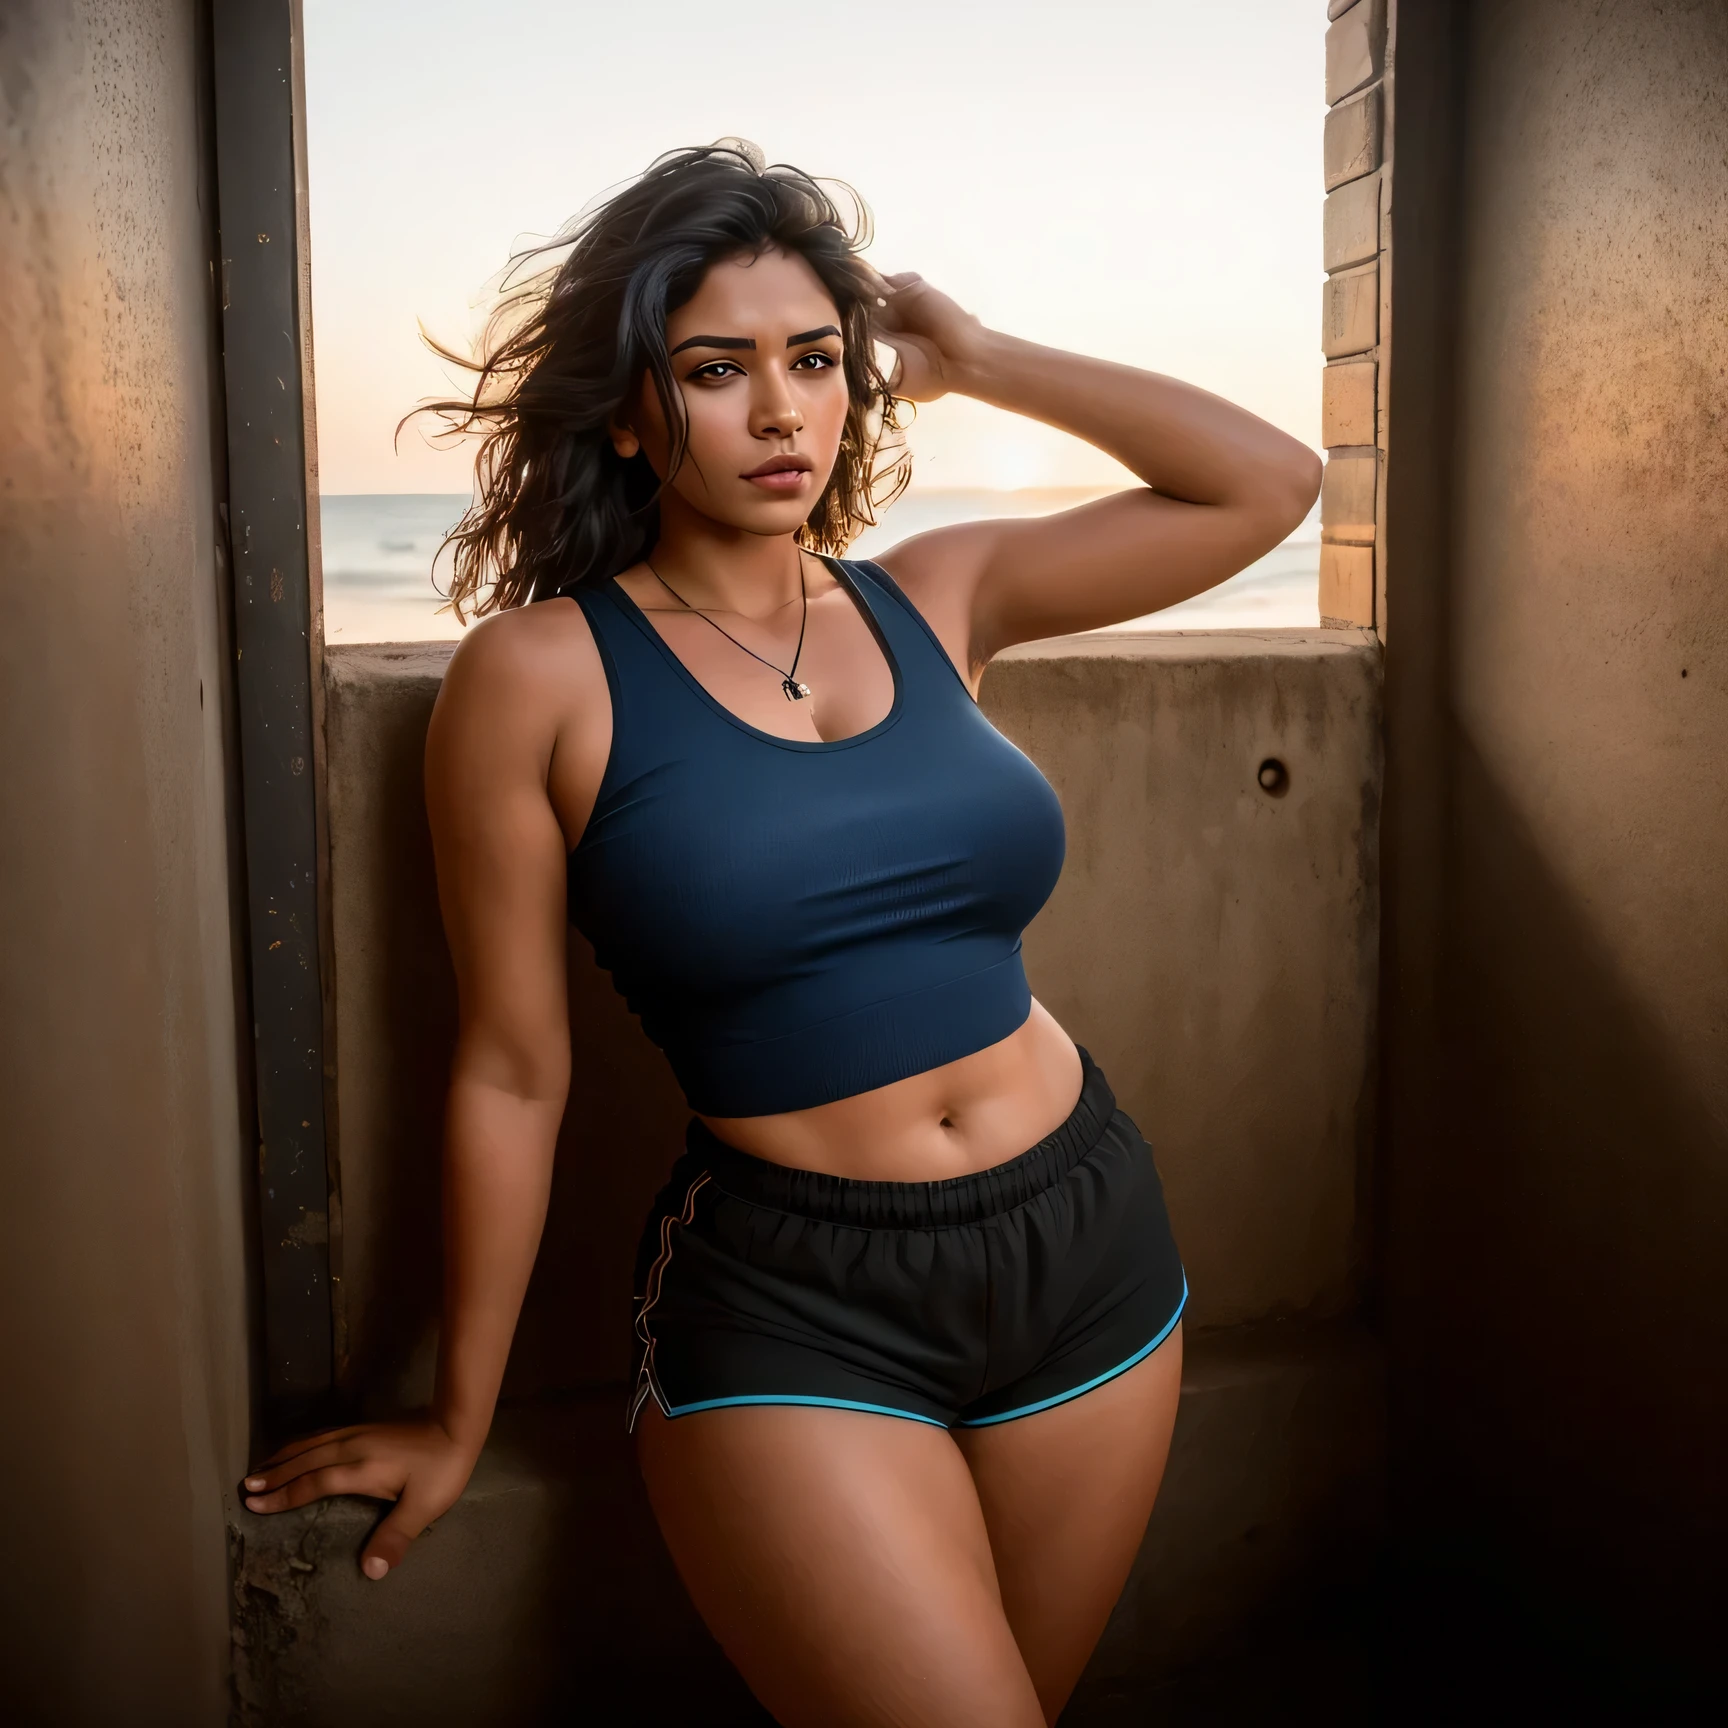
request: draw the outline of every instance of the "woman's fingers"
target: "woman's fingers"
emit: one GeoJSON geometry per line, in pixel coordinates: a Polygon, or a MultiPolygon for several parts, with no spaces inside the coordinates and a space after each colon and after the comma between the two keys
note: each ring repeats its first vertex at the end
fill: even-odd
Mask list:
{"type": "Polygon", "coordinates": [[[922,277],[914,272],[903,272],[890,275],[876,274],[875,281],[881,303],[869,308],[871,320],[878,329],[894,329],[902,327],[905,316],[918,297],[917,291],[924,286],[922,277]]]}
{"type": "Polygon", "coordinates": [[[331,1442],[349,1438],[360,1432],[360,1424],[315,1432],[298,1438],[285,1444],[263,1462],[259,1471],[268,1470],[315,1447],[331,1442]]]}
{"type": "Polygon", "coordinates": [[[873,266],[867,266],[873,279],[882,293],[888,297],[901,290],[921,283],[923,279],[919,273],[910,271],[904,272],[886,273],[875,270],[873,266]]]}
{"type": "Polygon", "coordinates": [[[868,276],[880,297],[889,299],[900,289],[922,280],[916,272],[882,273],[866,260],[861,260],[868,276]]]}
{"type": "Polygon", "coordinates": [[[346,1463],[332,1465],[296,1477],[275,1491],[247,1498],[248,1509],[260,1513],[275,1513],[290,1510],[333,1495],[355,1495],[380,1499],[395,1499],[400,1491],[400,1482],[392,1480],[387,1472],[378,1465],[346,1463]]]}
{"type": "Polygon", "coordinates": [[[428,1419],[410,1423],[375,1425],[327,1432],[280,1454],[272,1466],[245,1479],[245,1505],[253,1512],[269,1514],[292,1510],[332,1495],[356,1495],[398,1503],[373,1533],[362,1555],[366,1576],[379,1579],[400,1563],[413,1539],[460,1498],[475,1464],[475,1454],[455,1443],[439,1422],[428,1419]]]}
{"type": "Polygon", "coordinates": [[[401,1563],[413,1541],[422,1533],[433,1517],[443,1510],[424,1494],[416,1491],[411,1483],[404,1491],[394,1508],[381,1522],[363,1551],[361,1563],[363,1572],[369,1579],[380,1580],[401,1563]]]}
{"type": "Polygon", "coordinates": [[[357,1457],[353,1441],[345,1438],[327,1440],[298,1453],[286,1461],[272,1465],[245,1478],[244,1487],[253,1494],[268,1492],[303,1474],[329,1465],[356,1461],[357,1457]]]}

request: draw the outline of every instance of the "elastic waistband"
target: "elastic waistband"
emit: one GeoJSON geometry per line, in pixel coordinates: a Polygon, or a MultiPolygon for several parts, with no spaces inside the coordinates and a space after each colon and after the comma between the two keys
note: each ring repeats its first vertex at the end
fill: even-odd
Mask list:
{"type": "Polygon", "coordinates": [[[1100,1141],[1117,1108],[1114,1094],[1099,1068],[1082,1047],[1083,1085],[1070,1117],[1039,1143],[1007,1163],[972,1174],[928,1183],[859,1180],[778,1165],[726,1145],[697,1119],[686,1130],[687,1157],[704,1165],[719,1189],[743,1201],[827,1222],[867,1227],[916,1228],[970,1224],[1011,1210],[1061,1181],[1100,1141]]]}

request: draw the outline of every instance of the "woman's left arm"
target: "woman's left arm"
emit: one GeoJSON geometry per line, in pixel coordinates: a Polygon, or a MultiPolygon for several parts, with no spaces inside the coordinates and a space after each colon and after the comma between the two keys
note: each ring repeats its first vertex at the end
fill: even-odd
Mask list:
{"type": "Polygon", "coordinates": [[[1152,613],[1213,586],[1272,549],[1302,521],[1318,492],[1322,465],[1308,447],[1257,417],[1205,391],[1157,374],[1040,346],[994,332],[917,277],[889,277],[876,331],[900,355],[896,392],[922,402],[955,391],[1063,429],[1116,457],[1145,484],[1076,509],[1041,518],[979,522],[936,530],[902,544],[883,561],[954,652],[962,648],[974,676],[1002,649],[1014,643],[1090,629],[1152,613]]]}

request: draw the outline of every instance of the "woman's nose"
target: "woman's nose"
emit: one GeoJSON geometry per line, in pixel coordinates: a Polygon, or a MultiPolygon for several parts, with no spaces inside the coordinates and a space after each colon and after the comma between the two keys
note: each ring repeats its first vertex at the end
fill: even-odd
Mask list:
{"type": "Polygon", "coordinates": [[[804,418],[786,381],[778,376],[763,380],[753,400],[750,429],[756,437],[790,436],[803,428],[804,418]]]}

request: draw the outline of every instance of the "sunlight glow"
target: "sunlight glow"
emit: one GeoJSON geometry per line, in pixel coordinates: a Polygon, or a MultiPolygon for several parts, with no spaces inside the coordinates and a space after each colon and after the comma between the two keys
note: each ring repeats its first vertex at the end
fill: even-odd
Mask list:
{"type": "MultiPolygon", "coordinates": [[[[462,346],[479,330],[489,283],[516,244],[554,231],[581,206],[671,146],[737,133],[815,173],[850,180],[875,210],[879,268],[915,268],[993,324],[1019,335],[1170,372],[1235,399],[1317,445],[1322,11],[1315,0],[1035,0],[882,0],[867,8],[808,0],[795,13],[751,14],[680,0],[645,8],[486,0],[305,0],[317,399],[322,491],[337,493],[466,492],[472,458],[466,449],[437,450],[412,426],[392,452],[395,422],[420,399],[460,384],[417,341],[417,321],[462,346]]],[[[913,435],[920,489],[1107,486],[1123,477],[1112,461],[1061,434],[961,400],[925,407],[913,435]]]]}

